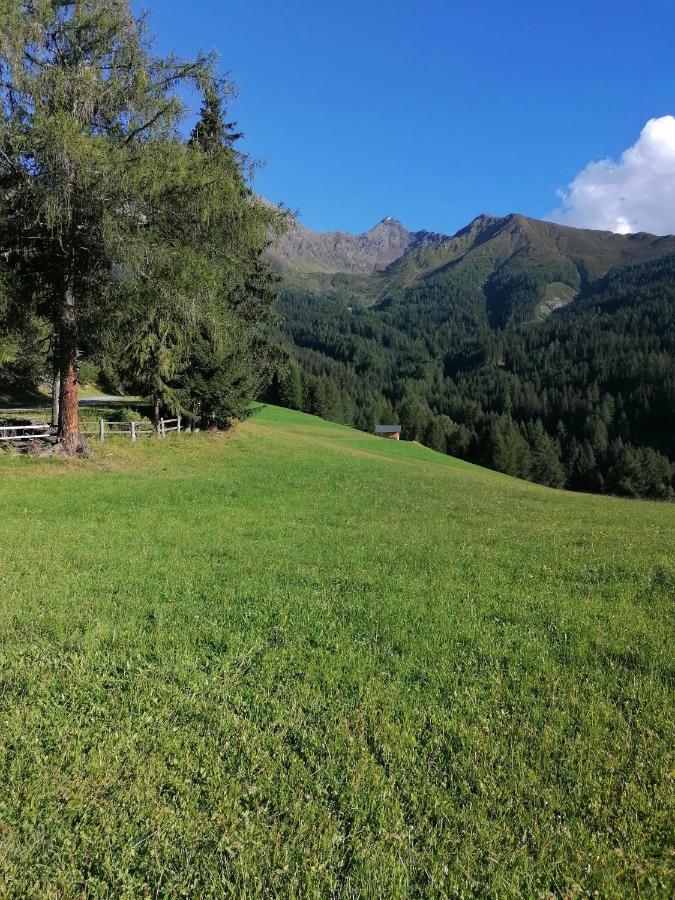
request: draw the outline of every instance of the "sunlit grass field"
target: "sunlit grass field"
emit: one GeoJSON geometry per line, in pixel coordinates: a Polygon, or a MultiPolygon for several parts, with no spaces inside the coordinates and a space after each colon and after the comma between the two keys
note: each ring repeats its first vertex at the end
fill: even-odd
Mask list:
{"type": "Polygon", "coordinates": [[[75,464],[0,457],[0,896],[566,897],[669,897],[675,885],[675,704],[674,699],[675,507],[556,492],[443,457],[416,445],[388,442],[297,413],[268,408],[232,433],[130,442],[121,438],[94,447],[95,458],[75,464]]]}

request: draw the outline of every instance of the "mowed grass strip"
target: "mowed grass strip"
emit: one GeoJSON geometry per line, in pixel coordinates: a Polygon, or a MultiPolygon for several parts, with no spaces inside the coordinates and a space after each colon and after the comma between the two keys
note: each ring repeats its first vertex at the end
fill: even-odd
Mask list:
{"type": "Polygon", "coordinates": [[[130,442],[121,438],[95,447],[95,460],[74,464],[0,457],[0,896],[309,896],[362,897],[671,896],[674,884],[674,508],[661,505],[550,491],[405,444],[389,442],[297,413],[268,408],[233,433],[130,442]]]}

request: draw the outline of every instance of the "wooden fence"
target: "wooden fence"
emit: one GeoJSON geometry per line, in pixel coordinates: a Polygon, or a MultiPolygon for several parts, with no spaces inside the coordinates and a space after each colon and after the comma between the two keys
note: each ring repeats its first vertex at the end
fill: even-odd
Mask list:
{"type": "MultiPolygon", "coordinates": [[[[135,422],[117,422],[100,419],[99,424],[98,436],[101,442],[106,440],[106,433],[108,436],[119,435],[129,435],[132,441],[136,441],[139,436],[149,436],[155,433],[154,429],[148,429],[141,426],[145,423],[135,422]]],[[[174,419],[160,419],[158,436],[165,437],[168,432],[175,432],[180,433],[182,430],[182,421],[180,416],[174,419]]]]}
{"type": "MultiPolygon", "coordinates": [[[[121,435],[129,435],[132,441],[136,441],[139,436],[149,436],[155,433],[154,429],[143,427],[145,423],[137,422],[117,422],[100,419],[98,431],[81,431],[84,436],[98,436],[101,441],[105,440],[106,436],[121,435]]],[[[0,442],[23,441],[46,439],[51,436],[52,430],[50,424],[32,424],[30,425],[14,425],[0,426],[0,442]]],[[[159,437],[164,437],[171,432],[182,433],[182,420],[180,416],[173,419],[160,419],[159,437]]]]}
{"type": "Polygon", "coordinates": [[[13,425],[0,427],[0,441],[23,441],[41,439],[49,438],[51,425],[47,424],[13,425]]]}
{"type": "Polygon", "coordinates": [[[182,420],[179,415],[176,419],[160,419],[160,434],[163,438],[169,432],[174,431],[181,434],[182,426],[182,420]]]}

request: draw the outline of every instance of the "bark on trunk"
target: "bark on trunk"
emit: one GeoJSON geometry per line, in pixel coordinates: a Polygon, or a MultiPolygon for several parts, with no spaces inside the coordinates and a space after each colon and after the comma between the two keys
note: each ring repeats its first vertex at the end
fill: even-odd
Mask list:
{"type": "Polygon", "coordinates": [[[83,446],[79,422],[79,394],[76,321],[76,301],[72,283],[69,279],[65,287],[61,313],[60,341],[59,339],[61,380],[59,426],[59,436],[62,447],[65,453],[72,456],[82,451],[83,446]]]}
{"type": "Polygon", "coordinates": [[[59,423],[60,398],[61,382],[61,374],[58,365],[55,365],[53,374],[52,389],[52,409],[51,424],[53,428],[58,429],[59,423]]]}

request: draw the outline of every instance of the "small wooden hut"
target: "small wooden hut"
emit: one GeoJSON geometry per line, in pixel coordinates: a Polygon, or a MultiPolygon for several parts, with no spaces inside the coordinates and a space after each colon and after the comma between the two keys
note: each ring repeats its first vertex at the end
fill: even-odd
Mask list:
{"type": "Polygon", "coordinates": [[[377,425],[375,429],[375,434],[384,438],[391,440],[400,440],[401,426],[399,425],[377,425]]]}

